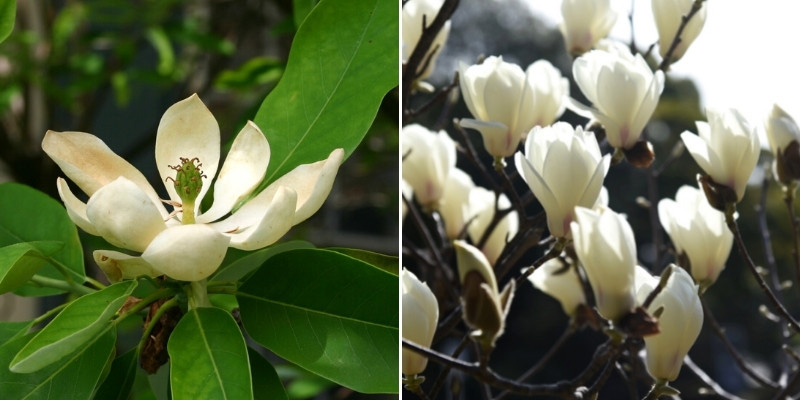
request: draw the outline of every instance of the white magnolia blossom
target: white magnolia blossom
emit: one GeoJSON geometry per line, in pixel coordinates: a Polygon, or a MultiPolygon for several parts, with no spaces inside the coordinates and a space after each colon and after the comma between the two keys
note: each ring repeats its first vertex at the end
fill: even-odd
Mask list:
{"type": "Polygon", "coordinates": [[[456,239],[461,234],[465,224],[469,221],[473,214],[470,210],[470,193],[475,187],[471,177],[461,169],[455,168],[451,170],[445,185],[439,208],[439,212],[444,222],[445,233],[448,239],[456,239]]]}
{"type": "MultiPolygon", "coordinates": [[[[689,13],[693,6],[694,0],[652,0],[652,8],[654,18],[659,35],[659,51],[662,58],[664,58],[671,45],[682,22],[682,18],[689,13]]],[[[672,62],[677,61],[683,56],[690,45],[699,35],[705,23],[707,14],[707,6],[708,2],[703,2],[701,8],[689,21],[686,25],[681,35],[680,41],[676,47],[672,55],[672,62]]]]}
{"type": "MultiPolygon", "coordinates": [[[[469,194],[469,205],[471,222],[468,228],[469,236],[475,244],[481,239],[494,217],[496,200],[500,210],[509,208],[511,203],[507,196],[501,193],[498,200],[493,191],[480,187],[474,187],[469,194]]],[[[517,234],[519,227],[519,219],[517,211],[512,211],[502,218],[492,231],[484,245],[480,250],[485,254],[491,265],[495,265],[507,243],[511,239],[517,234]]]]}
{"type": "Polygon", "coordinates": [[[658,205],[658,211],[661,224],[669,235],[675,247],[676,251],[686,253],[691,265],[691,272],[696,282],[703,286],[707,286],[715,282],[724,267],[733,243],[733,235],[727,227],[724,214],[711,206],[700,189],[685,185],[679,189],[674,200],[670,199],[662,199],[658,205]]]}
{"type": "MultiPolygon", "coordinates": [[[[663,307],[661,314],[658,318],[659,333],[645,337],[646,355],[646,363],[647,369],[651,376],[657,380],[672,381],[678,377],[683,360],[699,335],[703,320],[703,310],[698,293],[698,289],[692,278],[686,271],[672,263],[668,268],[672,269],[671,274],[664,288],[654,299],[647,310],[651,314],[663,307]]],[[[641,304],[658,284],[659,279],[653,277],[639,287],[637,293],[637,301],[641,304]]]]}
{"type": "Polygon", "coordinates": [[[786,148],[792,141],[796,141],[800,142],[800,129],[794,119],[784,110],[775,103],[770,112],[764,121],[764,127],[772,153],[776,156],[780,153],[784,153],[786,148]]]}
{"type": "Polygon", "coordinates": [[[739,201],[743,198],[748,180],[757,163],[760,151],[759,140],[755,130],[749,124],[739,111],[732,109],[723,110],[707,109],[708,122],[697,121],[698,136],[686,130],[680,135],[687,149],[700,167],[718,184],[726,186],[734,190],[739,201]]]}
{"type": "MultiPolygon", "coordinates": [[[[436,17],[445,0],[410,0],[402,6],[402,58],[403,63],[407,62],[415,48],[422,34],[423,28],[423,17],[428,27],[436,17]]],[[[432,91],[433,87],[421,81],[431,75],[435,67],[436,60],[441,52],[449,34],[451,22],[447,21],[434,39],[433,43],[423,59],[423,63],[419,66],[423,69],[417,71],[417,85],[428,91],[432,91]],[[424,60],[429,60],[426,65],[424,60]]]]}
{"type": "Polygon", "coordinates": [[[538,289],[559,301],[565,313],[570,316],[574,315],[579,305],[586,304],[586,301],[580,279],[575,268],[568,266],[561,258],[554,258],[546,262],[536,269],[528,278],[531,283],[538,289]]]}
{"type": "Polygon", "coordinates": [[[608,35],[616,20],[617,14],[612,10],[609,0],[563,0],[561,10],[563,18],[560,28],[565,40],[567,51],[573,54],[581,54],[592,49],[598,41],[608,35]]]}
{"type": "MultiPolygon", "coordinates": [[[[410,201],[413,196],[413,189],[406,181],[401,179],[401,196],[410,201]]],[[[406,204],[406,202],[401,199],[400,201],[401,207],[401,213],[402,219],[405,219],[408,210],[406,204]]]]}
{"type": "MultiPolygon", "coordinates": [[[[402,337],[422,346],[430,347],[436,330],[439,311],[438,302],[427,284],[423,283],[411,272],[404,267],[401,272],[402,296],[402,337]]],[[[418,374],[425,370],[428,359],[412,350],[402,348],[402,371],[407,377],[418,374]]]]}
{"type": "Polygon", "coordinates": [[[299,166],[274,182],[227,217],[235,205],[251,195],[266,173],[270,152],[266,138],[254,123],[248,122],[236,138],[214,184],[213,206],[201,213],[200,203],[210,186],[210,179],[217,175],[220,153],[220,135],[217,121],[197,96],[193,95],[170,107],[164,114],[158,127],[155,152],[158,170],[169,194],[169,203],[176,207],[171,215],[153,188],[136,168],[114,153],[98,137],[82,132],[47,132],[42,144],[43,149],[72,181],[90,197],[86,204],[74,196],[64,178],[57,179],[58,191],[73,222],[88,233],[104,237],[110,244],[142,254],[135,256],[108,250],[95,250],[94,259],[112,281],[144,275],[165,275],[182,281],[200,281],[214,273],[221,263],[229,246],[250,251],[273,244],[293,226],[305,220],[319,209],[329,193],[344,155],[343,149],[334,150],[326,160],[299,166]]]}
{"type": "Polygon", "coordinates": [[[540,60],[531,64],[525,73],[518,65],[506,62],[500,57],[491,56],[487,58],[483,63],[467,67],[464,63],[460,65],[460,84],[465,103],[475,119],[462,119],[460,123],[464,127],[478,130],[482,135],[486,150],[495,157],[509,157],[516,151],[523,134],[529,131],[532,127],[549,125],[561,115],[565,108],[565,100],[570,92],[567,79],[561,76],[560,72],[547,61],[540,60]]]}
{"type": "Polygon", "coordinates": [[[636,244],[631,227],[623,216],[609,209],[598,211],[576,206],[575,213],[576,220],[571,225],[575,251],[586,272],[587,277],[592,287],[599,313],[607,319],[616,320],[628,313],[634,307],[635,293],[636,244]]]}
{"type": "Polygon", "coordinates": [[[413,124],[402,127],[402,153],[404,158],[402,164],[402,177],[413,189],[414,194],[421,205],[436,209],[443,194],[445,184],[451,171],[455,167],[456,159],[456,144],[445,131],[433,132],[418,124],[413,124]]]}
{"type": "MultiPolygon", "coordinates": [[[[609,144],[615,148],[631,149],[638,140],[645,126],[654,112],[664,87],[664,76],[662,71],[653,72],[639,53],[634,56],[618,51],[593,50],[576,59],[573,65],[573,74],[577,84],[582,92],[594,107],[588,110],[594,118],[604,126],[609,144]]],[[[574,101],[573,106],[577,108],[585,108],[574,101]]]]}
{"type": "Polygon", "coordinates": [[[574,218],[574,210],[576,206],[593,207],[597,201],[602,185],[610,164],[610,155],[602,156],[597,142],[593,134],[584,130],[580,127],[574,128],[566,122],[559,122],[551,126],[543,128],[535,127],[525,142],[525,154],[517,153],[515,160],[517,169],[542,205],[547,215],[548,228],[554,237],[566,237],[569,233],[570,223],[574,218]]]}

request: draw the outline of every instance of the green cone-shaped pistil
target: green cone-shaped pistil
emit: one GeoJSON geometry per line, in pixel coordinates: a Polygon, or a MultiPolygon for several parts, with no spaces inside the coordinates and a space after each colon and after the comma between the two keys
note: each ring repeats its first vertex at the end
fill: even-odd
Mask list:
{"type": "Polygon", "coordinates": [[[193,204],[201,190],[203,185],[202,179],[207,177],[200,168],[202,165],[197,157],[191,159],[180,157],[180,165],[168,166],[178,172],[173,180],[175,189],[184,204],[190,203],[193,204]]]}

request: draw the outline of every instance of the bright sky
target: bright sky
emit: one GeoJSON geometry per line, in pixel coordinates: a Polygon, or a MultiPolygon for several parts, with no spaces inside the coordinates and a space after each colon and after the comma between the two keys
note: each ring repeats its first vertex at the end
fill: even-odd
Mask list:
{"type": "MultiPolygon", "coordinates": [[[[760,125],[764,115],[771,109],[773,103],[777,103],[800,122],[800,60],[798,56],[800,33],[800,2],[793,0],[707,0],[708,16],[703,30],[682,59],[671,67],[671,74],[690,77],[700,86],[702,105],[723,108],[734,107],[740,109],[750,120],[751,124],[760,125]]],[[[632,1],[637,6],[634,15],[634,27],[638,46],[644,49],[658,39],[651,12],[650,0],[611,0],[612,7],[620,13],[611,36],[628,42],[630,33],[627,17],[632,1]]],[[[555,0],[527,0],[534,12],[543,16],[555,26],[561,19],[560,6],[562,2],[555,0]]]]}

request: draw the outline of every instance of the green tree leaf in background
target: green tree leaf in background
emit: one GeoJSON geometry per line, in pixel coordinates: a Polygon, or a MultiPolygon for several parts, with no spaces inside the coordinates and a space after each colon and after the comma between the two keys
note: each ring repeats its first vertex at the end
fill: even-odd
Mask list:
{"type": "Polygon", "coordinates": [[[239,280],[246,276],[256,269],[268,259],[273,256],[282,252],[302,248],[314,248],[313,244],[305,241],[296,240],[276,244],[263,249],[251,252],[240,251],[232,249],[227,252],[226,257],[220,268],[211,279],[212,281],[239,280]]]}
{"type": "Polygon", "coordinates": [[[100,291],[78,298],[70,304],[29,342],[22,349],[13,359],[10,368],[13,372],[24,373],[34,372],[59,361],[71,354],[89,346],[108,331],[116,332],[110,320],[120,308],[136,286],[137,281],[124,281],[108,287],[100,291]]]}
{"type": "Polygon", "coordinates": [[[111,366],[111,370],[105,380],[100,386],[95,394],[95,399],[112,400],[127,400],[134,382],[138,365],[139,354],[135,347],[114,360],[111,366]]]}
{"type": "MultiPolygon", "coordinates": [[[[32,321],[4,322],[0,322],[0,343],[5,343],[11,340],[21,336],[27,334],[29,330],[33,327],[35,321],[31,320],[32,321]]],[[[0,369],[4,366],[0,365],[0,369]]]]}
{"type": "Polygon", "coordinates": [[[314,162],[324,159],[336,148],[344,148],[348,156],[360,142],[374,119],[384,95],[398,83],[398,12],[396,3],[383,0],[322,0],[308,15],[294,39],[284,75],[276,87],[263,102],[254,120],[270,141],[271,159],[266,176],[259,189],[301,164],[314,162]]]}
{"type": "Polygon", "coordinates": [[[197,308],[184,315],[172,333],[167,346],[170,357],[170,376],[172,398],[176,400],[189,399],[253,399],[250,370],[246,345],[238,326],[232,316],[223,310],[215,308],[197,308]]]}
{"type": "Polygon", "coordinates": [[[298,249],[277,254],[266,261],[256,273],[243,284],[237,297],[241,308],[242,321],[252,338],[283,358],[328,379],[357,391],[368,393],[397,393],[398,359],[398,281],[396,276],[354,258],[331,251],[315,249],[298,249]]]}
{"type": "Polygon", "coordinates": [[[331,248],[326,248],[326,250],[334,251],[362,261],[397,276],[399,275],[399,258],[365,250],[359,249],[333,247],[331,248]]]}
{"type": "MultiPolygon", "coordinates": [[[[40,192],[27,186],[15,183],[0,184],[0,209],[4,210],[0,215],[0,247],[31,241],[58,241],[64,244],[62,249],[52,254],[52,262],[40,269],[38,274],[48,278],[64,280],[63,276],[52,263],[59,263],[79,284],[84,282],[83,250],[80,243],[76,227],[69,218],[64,208],[59,202],[40,192]]],[[[63,293],[63,290],[25,285],[16,292],[23,295],[40,296],[63,293]]]]}
{"type": "Polygon", "coordinates": [[[114,350],[117,333],[112,329],[97,337],[90,343],[73,354],[33,373],[21,374],[11,372],[7,367],[14,356],[25,344],[32,335],[22,336],[0,346],[0,390],[3,400],[36,400],[71,399],[75,400],[90,399],[93,391],[99,380],[108,359],[114,350]]]}
{"type": "Polygon", "coordinates": [[[15,21],[16,13],[16,1],[13,0],[9,1],[4,1],[0,2],[0,42],[4,41],[11,33],[13,30],[15,21]]]}
{"type": "Polygon", "coordinates": [[[41,268],[48,263],[47,258],[52,254],[58,251],[64,246],[64,242],[50,241],[44,241],[40,242],[34,242],[18,243],[0,248],[0,293],[5,293],[14,290],[23,285],[41,268]]]}
{"type": "Polygon", "coordinates": [[[251,368],[254,396],[254,400],[288,400],[287,394],[275,369],[265,358],[252,349],[248,348],[248,355],[251,368]]]}

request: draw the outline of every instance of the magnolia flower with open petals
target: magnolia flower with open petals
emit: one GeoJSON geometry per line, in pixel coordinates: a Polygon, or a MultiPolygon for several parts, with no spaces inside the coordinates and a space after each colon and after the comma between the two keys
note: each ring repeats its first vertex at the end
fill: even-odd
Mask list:
{"type": "MultiPolygon", "coordinates": [[[[654,298],[647,311],[652,314],[659,309],[663,309],[658,319],[659,333],[653,335],[645,336],[647,370],[653,378],[663,381],[674,381],[678,376],[684,358],[696,340],[702,327],[703,317],[703,310],[698,293],[698,289],[692,278],[686,271],[675,264],[666,267],[672,270],[669,279],[661,292],[654,298]]],[[[642,283],[637,292],[637,301],[642,304],[648,296],[658,284],[659,280],[654,278],[642,283]]]]}
{"type": "Polygon", "coordinates": [[[597,42],[608,35],[616,20],[617,15],[611,8],[609,0],[563,0],[561,10],[563,18],[560,28],[565,40],[567,51],[576,56],[592,49],[597,42]]]}
{"type": "Polygon", "coordinates": [[[402,127],[402,177],[412,188],[414,194],[421,205],[427,208],[434,209],[438,208],[450,171],[455,168],[456,160],[456,144],[445,131],[433,132],[418,124],[412,124],[402,127]]]}
{"type": "Polygon", "coordinates": [[[671,238],[677,252],[686,254],[691,264],[691,272],[696,282],[702,286],[707,286],[715,282],[724,267],[733,243],[733,235],[727,227],[724,214],[710,206],[702,190],[685,185],[678,190],[675,200],[669,199],[664,199],[659,202],[658,209],[659,217],[662,225],[671,238]]]}
{"type": "Polygon", "coordinates": [[[464,127],[478,130],[482,135],[486,150],[493,156],[501,158],[511,156],[516,150],[523,134],[527,132],[534,126],[548,125],[554,121],[563,113],[569,88],[568,81],[548,61],[540,60],[531,64],[525,72],[516,64],[504,62],[502,57],[487,57],[483,63],[467,67],[463,64],[460,65],[460,83],[465,103],[475,119],[462,119],[460,123],[464,127]]]}
{"type": "MultiPolygon", "coordinates": [[[[682,18],[689,13],[695,2],[694,0],[652,0],[652,8],[654,18],[659,35],[659,51],[662,58],[666,57],[668,51],[682,22],[682,18]]],[[[679,60],[685,53],[690,45],[699,35],[705,23],[707,14],[707,2],[702,2],[701,8],[689,21],[682,32],[680,40],[672,54],[672,62],[679,60]]]]}
{"type": "Polygon", "coordinates": [[[575,251],[585,270],[593,291],[599,313],[606,318],[615,321],[631,311],[635,302],[635,269],[637,265],[635,241],[631,227],[623,216],[609,209],[597,211],[577,206],[575,212],[576,219],[571,225],[575,251]]]}
{"type": "Polygon", "coordinates": [[[792,117],[775,103],[770,113],[764,120],[764,126],[771,150],[774,156],[774,161],[773,166],[777,179],[785,185],[800,179],[800,128],[792,117]]]}
{"type": "MultiPolygon", "coordinates": [[[[468,227],[468,233],[474,243],[478,243],[481,239],[494,218],[496,201],[500,211],[511,207],[511,202],[505,194],[501,193],[499,199],[496,196],[495,192],[482,187],[474,187],[469,194],[469,202],[471,222],[468,227]]],[[[519,228],[519,219],[517,211],[511,211],[501,219],[493,229],[485,243],[480,249],[488,259],[491,265],[495,265],[506,245],[517,233],[519,228]]]]}
{"type": "Polygon", "coordinates": [[[708,109],[707,114],[708,122],[697,121],[698,136],[686,130],[680,135],[687,149],[698,164],[713,180],[717,184],[726,186],[734,191],[738,201],[742,201],[748,180],[756,165],[760,152],[759,140],[755,130],[737,110],[733,109],[722,110],[708,109]]]}
{"type": "MultiPolygon", "coordinates": [[[[436,330],[439,312],[437,299],[433,294],[428,285],[422,282],[411,272],[404,267],[401,272],[402,296],[402,337],[422,346],[430,347],[436,330]]],[[[411,376],[421,373],[425,368],[429,359],[413,351],[403,348],[402,353],[402,369],[404,375],[411,376]]]]}
{"type": "Polygon", "coordinates": [[[169,107],[158,126],[155,155],[159,173],[170,198],[163,202],[141,172],[111,150],[98,137],[82,132],[47,132],[42,144],[43,149],[72,181],[90,197],[86,204],[75,196],[64,178],[57,179],[58,191],[73,222],[88,233],[102,237],[113,245],[142,254],[134,256],[115,251],[98,250],[93,253],[95,259],[111,281],[143,275],[166,275],[174,279],[193,282],[203,280],[216,271],[230,247],[246,250],[258,249],[274,243],[294,225],[302,222],[318,210],[328,195],[344,155],[343,149],[334,150],[326,160],[299,166],[276,181],[235,210],[234,206],[251,195],[264,176],[269,162],[270,148],[265,137],[254,123],[248,122],[235,139],[225,162],[217,174],[220,155],[220,132],[215,119],[196,94],[169,107]],[[213,205],[204,213],[199,207],[215,174],[213,205]],[[171,213],[163,206],[166,202],[176,209],[171,213]]]}
{"type": "MultiPolygon", "coordinates": [[[[608,141],[611,146],[618,149],[631,149],[641,136],[642,131],[655,110],[664,87],[664,76],[662,71],[653,72],[639,53],[634,56],[600,50],[593,50],[576,59],[573,65],[573,74],[580,89],[594,107],[588,110],[596,120],[600,122],[605,129],[608,141]]],[[[577,108],[581,106],[573,102],[577,108]]]]}
{"type": "Polygon", "coordinates": [[[565,313],[570,316],[574,315],[579,305],[586,304],[586,301],[580,279],[575,268],[560,258],[554,258],[549,260],[536,269],[528,278],[533,286],[559,301],[565,313]]]}
{"type": "MultiPolygon", "coordinates": [[[[423,31],[423,22],[429,26],[438,14],[445,0],[410,0],[402,5],[402,62],[406,63],[417,45],[423,31]]],[[[449,34],[450,26],[450,21],[447,21],[438,33],[425,56],[416,77],[415,85],[426,91],[433,91],[433,87],[422,81],[430,75],[435,67],[437,57],[441,52],[449,34]]]]}
{"type": "Polygon", "coordinates": [[[569,232],[570,224],[573,220],[575,207],[593,207],[597,201],[610,164],[610,155],[602,156],[594,135],[580,127],[574,128],[566,122],[559,122],[551,126],[543,128],[535,127],[525,142],[525,154],[517,153],[515,160],[517,169],[542,205],[547,215],[548,228],[554,237],[566,237],[569,232]]]}

